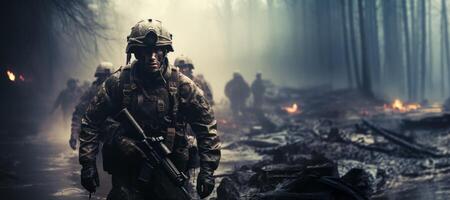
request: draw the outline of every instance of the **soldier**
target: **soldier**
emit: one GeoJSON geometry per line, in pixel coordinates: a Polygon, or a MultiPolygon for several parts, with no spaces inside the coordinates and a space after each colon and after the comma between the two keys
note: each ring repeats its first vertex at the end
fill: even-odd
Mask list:
{"type": "Polygon", "coordinates": [[[262,75],[259,71],[256,75],[256,79],[253,82],[251,86],[251,88],[253,96],[253,107],[258,110],[261,109],[263,103],[265,90],[266,89],[262,79],[262,75]]]}
{"type": "Polygon", "coordinates": [[[225,87],[225,94],[228,98],[230,102],[230,106],[234,116],[236,117],[240,115],[241,115],[245,108],[245,105],[247,100],[250,95],[250,89],[248,84],[243,78],[241,74],[237,72],[233,72],[233,79],[228,82],[225,87]]]}
{"type": "MultiPolygon", "coordinates": [[[[211,88],[207,82],[201,74],[194,76],[193,73],[194,65],[191,59],[187,56],[181,55],[174,60],[174,65],[179,68],[180,72],[191,79],[203,91],[206,98],[211,106],[214,104],[212,92],[211,88]]],[[[196,140],[195,136],[192,132],[191,127],[187,126],[187,132],[190,146],[189,147],[189,159],[187,167],[188,169],[188,175],[191,175],[195,173],[195,169],[199,167],[198,149],[196,144],[196,140]]],[[[190,180],[188,186],[191,191],[195,188],[192,184],[196,181],[191,177],[189,177],[193,180],[190,180]]]]}
{"type": "MultiPolygon", "coordinates": [[[[214,180],[213,173],[217,169],[220,159],[220,142],[217,133],[217,127],[213,112],[202,92],[192,81],[168,63],[167,54],[172,51],[172,36],[162,25],[159,20],[141,20],[131,29],[131,33],[127,38],[127,64],[133,53],[136,60],[121,69],[120,74],[115,74],[107,79],[98,93],[90,104],[82,120],[80,136],[79,161],[82,166],[81,175],[81,184],[90,192],[94,192],[99,184],[99,180],[96,165],[96,157],[99,147],[99,136],[101,129],[101,124],[108,117],[114,116],[125,107],[136,117],[138,122],[149,136],[163,136],[167,145],[172,151],[169,157],[180,171],[185,171],[188,158],[188,145],[185,131],[186,123],[190,125],[197,138],[200,158],[200,171],[197,178],[197,192],[202,199],[208,196],[214,188],[214,180]]],[[[115,131],[108,132],[108,137],[112,140],[106,139],[103,148],[104,169],[112,174],[112,189],[108,196],[108,200],[123,199],[184,199],[167,181],[167,177],[158,171],[152,171],[150,183],[145,184],[138,179],[143,162],[140,146],[141,142],[133,137],[124,124],[120,123],[115,131]]]]}
{"type": "Polygon", "coordinates": [[[97,67],[94,76],[96,79],[91,85],[91,86],[84,90],[84,92],[80,99],[78,104],[75,108],[75,110],[72,115],[71,136],[69,142],[70,147],[75,150],[76,148],[78,138],[81,125],[81,119],[85,112],[90,102],[98,92],[100,90],[101,86],[106,79],[111,75],[111,68],[113,67],[112,63],[106,62],[101,62],[97,67]]]}
{"type": "Polygon", "coordinates": [[[69,118],[69,114],[75,106],[77,100],[80,96],[82,92],[81,93],[81,89],[78,86],[78,80],[72,78],[67,81],[67,88],[60,92],[54,104],[52,111],[53,113],[60,105],[63,115],[64,121],[69,118]]]}
{"type": "Polygon", "coordinates": [[[193,74],[194,65],[191,59],[183,55],[182,55],[175,59],[174,65],[179,68],[180,72],[181,72],[185,75],[191,79],[196,83],[198,87],[203,90],[204,94],[210,105],[214,105],[213,96],[211,88],[208,82],[207,82],[202,74],[197,74],[199,75],[195,76],[193,74]]]}

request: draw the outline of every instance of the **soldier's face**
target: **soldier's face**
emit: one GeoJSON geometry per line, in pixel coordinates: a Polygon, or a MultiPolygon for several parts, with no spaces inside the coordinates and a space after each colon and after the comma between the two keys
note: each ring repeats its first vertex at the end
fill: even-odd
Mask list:
{"type": "Polygon", "coordinates": [[[159,71],[160,67],[161,69],[161,64],[165,56],[163,50],[157,49],[142,49],[139,51],[137,51],[135,55],[138,60],[142,60],[145,66],[149,71],[154,72],[159,71]]]}
{"type": "Polygon", "coordinates": [[[161,67],[161,63],[164,57],[164,54],[162,50],[151,50],[150,52],[146,52],[144,56],[144,62],[147,67],[152,71],[156,71],[160,69],[161,67]]]}

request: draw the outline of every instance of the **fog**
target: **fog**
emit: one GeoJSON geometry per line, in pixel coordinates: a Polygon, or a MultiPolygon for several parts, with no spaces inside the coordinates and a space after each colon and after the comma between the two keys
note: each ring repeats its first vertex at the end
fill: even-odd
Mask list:
{"type": "MultiPolygon", "coordinates": [[[[130,1],[118,0],[113,0],[108,3],[96,3],[90,4],[90,8],[96,12],[99,19],[107,28],[101,32],[110,39],[98,41],[98,54],[88,57],[88,62],[82,62],[84,66],[73,69],[72,73],[81,79],[87,79],[91,77],[95,67],[100,61],[111,61],[117,67],[125,64],[125,56],[126,37],[130,32],[131,27],[142,19],[158,19],[173,35],[173,44],[175,51],[169,54],[169,59],[172,64],[176,57],[183,54],[191,58],[195,66],[194,74],[203,74],[212,86],[215,96],[219,99],[223,97],[223,89],[225,84],[231,77],[234,71],[241,72],[249,83],[254,80],[255,72],[262,72],[264,77],[272,79],[275,83],[297,87],[309,84],[311,80],[303,80],[311,75],[302,76],[297,67],[286,67],[294,63],[286,59],[287,56],[296,56],[285,47],[292,44],[292,29],[288,16],[269,16],[268,7],[266,1],[224,1],[192,0],[180,1],[172,0],[168,1],[156,0],[149,1],[143,0],[130,1]],[[268,19],[273,17],[277,19],[268,19]]],[[[274,4],[280,13],[287,9],[285,4],[274,4]]]]}
{"type": "MultiPolygon", "coordinates": [[[[450,48],[448,28],[448,2],[439,0],[412,0],[408,1],[368,0],[167,0],[89,0],[44,1],[22,0],[2,3],[2,25],[7,28],[2,34],[0,66],[4,69],[0,87],[7,97],[6,101],[27,113],[31,110],[38,113],[49,108],[69,77],[92,81],[95,67],[102,61],[110,61],[118,68],[125,63],[126,38],[132,26],[142,19],[159,19],[173,35],[173,44],[175,51],[168,55],[172,64],[176,57],[182,54],[193,59],[196,74],[203,74],[212,86],[216,102],[224,98],[224,86],[235,70],[241,72],[249,84],[253,81],[255,73],[259,71],[263,73],[263,78],[272,80],[277,85],[299,88],[326,85],[334,89],[355,89],[374,97],[389,101],[396,98],[412,101],[429,100],[443,102],[450,94],[449,78],[450,48]],[[7,69],[24,75],[26,81],[22,83],[12,82],[5,76],[7,69]],[[24,107],[23,103],[31,105],[29,109],[24,107]],[[22,103],[17,99],[27,99],[22,103]]],[[[8,103],[4,103],[6,117],[15,112],[8,103]]]]}

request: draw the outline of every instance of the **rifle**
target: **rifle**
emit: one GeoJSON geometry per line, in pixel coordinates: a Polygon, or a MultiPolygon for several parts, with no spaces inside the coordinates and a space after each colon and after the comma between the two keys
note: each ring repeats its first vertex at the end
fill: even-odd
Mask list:
{"type": "Polygon", "coordinates": [[[173,184],[179,188],[184,195],[186,199],[192,199],[186,188],[185,189],[184,184],[188,178],[184,173],[179,171],[170,159],[167,157],[171,152],[167,146],[163,142],[164,138],[162,136],[156,137],[147,137],[144,131],[134,118],[126,108],[125,108],[117,114],[117,119],[121,122],[128,122],[131,126],[140,136],[142,140],[142,144],[138,146],[140,146],[146,158],[145,158],[147,162],[142,166],[141,171],[138,179],[145,182],[149,182],[150,175],[150,171],[156,167],[160,167],[166,174],[173,184]]]}

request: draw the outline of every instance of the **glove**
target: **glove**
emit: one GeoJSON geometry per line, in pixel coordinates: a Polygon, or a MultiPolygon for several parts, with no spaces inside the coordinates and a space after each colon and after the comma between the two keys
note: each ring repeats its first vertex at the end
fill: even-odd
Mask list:
{"type": "Polygon", "coordinates": [[[209,170],[203,170],[201,169],[199,175],[198,173],[197,182],[197,187],[196,187],[198,195],[203,199],[211,194],[215,186],[215,181],[213,176],[213,172],[209,170]]]}
{"type": "Polygon", "coordinates": [[[89,164],[87,165],[83,165],[81,172],[81,183],[84,188],[91,193],[94,193],[99,185],[99,178],[96,165],[94,164],[89,164]]]}
{"type": "Polygon", "coordinates": [[[76,150],[77,140],[75,138],[71,137],[69,141],[69,143],[70,147],[74,150],[76,150]]]}

